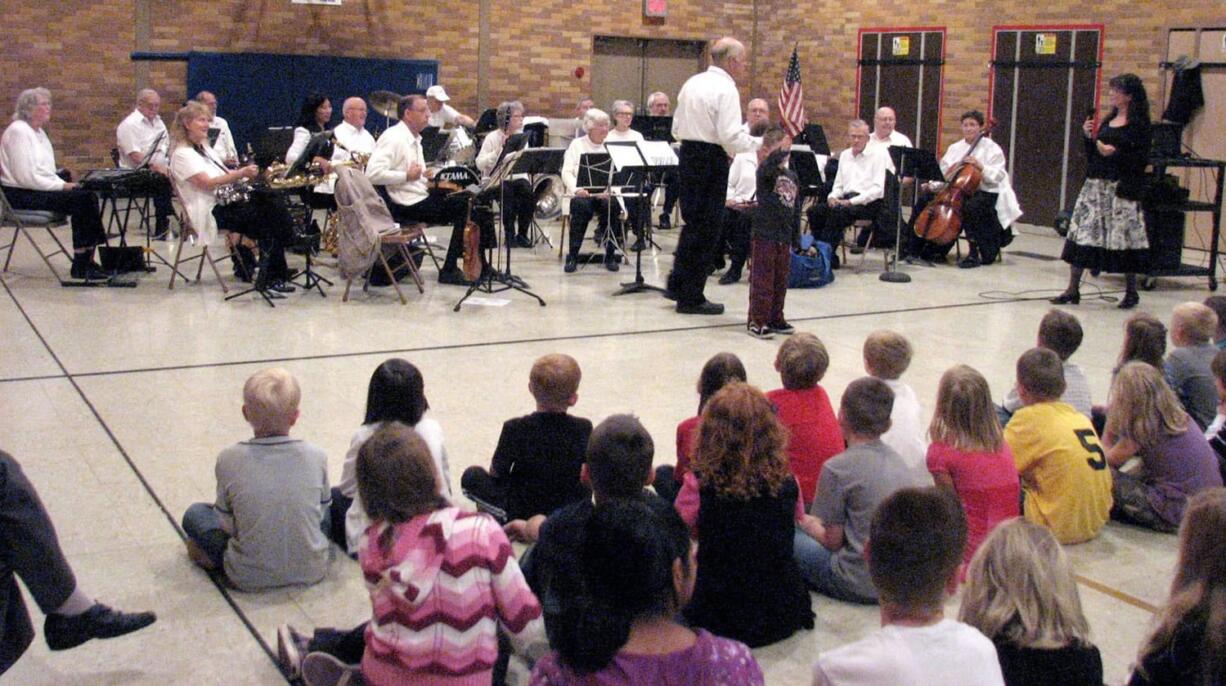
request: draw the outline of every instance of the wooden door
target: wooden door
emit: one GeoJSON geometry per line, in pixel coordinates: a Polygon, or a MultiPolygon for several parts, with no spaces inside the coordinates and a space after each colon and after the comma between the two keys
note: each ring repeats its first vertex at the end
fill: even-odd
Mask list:
{"type": "Polygon", "coordinates": [[[614,100],[623,99],[633,102],[638,112],[646,112],[646,97],[657,90],[667,94],[674,105],[681,85],[700,68],[703,43],[697,41],[659,40],[605,36],[595,36],[593,47],[592,70],[592,94],[596,107],[609,112],[614,100]]]}
{"type": "Polygon", "coordinates": [[[994,27],[989,116],[997,122],[991,137],[1004,149],[1011,178],[1027,223],[1052,226],[1058,213],[1072,208],[1084,179],[1085,167],[1081,126],[1089,114],[1098,112],[1103,30],[1101,26],[1047,26],[994,27]]]}
{"type": "Polygon", "coordinates": [[[876,109],[885,106],[893,108],[897,116],[896,129],[910,138],[915,146],[928,149],[939,155],[945,35],[945,29],[941,27],[894,29],[862,29],[860,33],[858,68],[857,116],[872,124],[876,109]]]}

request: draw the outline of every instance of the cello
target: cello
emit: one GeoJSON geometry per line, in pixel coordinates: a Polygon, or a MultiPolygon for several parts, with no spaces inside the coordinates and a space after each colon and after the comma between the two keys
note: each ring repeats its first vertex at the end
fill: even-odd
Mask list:
{"type": "MultiPolygon", "coordinates": [[[[982,167],[964,160],[953,168],[944,187],[920,214],[914,226],[916,236],[940,246],[946,246],[956,240],[961,231],[963,205],[978,189],[982,181],[982,167]]],[[[989,133],[995,122],[989,119],[966,153],[966,157],[970,157],[981,140],[989,133]]]]}

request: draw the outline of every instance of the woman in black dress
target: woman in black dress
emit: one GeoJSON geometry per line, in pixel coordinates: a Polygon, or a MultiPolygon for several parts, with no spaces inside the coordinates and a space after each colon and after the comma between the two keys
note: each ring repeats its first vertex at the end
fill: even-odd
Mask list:
{"type": "Polygon", "coordinates": [[[1083,127],[1087,157],[1086,179],[1075,204],[1062,258],[1070,264],[1070,280],[1066,290],[1050,302],[1057,304],[1079,304],[1079,285],[1083,269],[1126,274],[1126,295],[1119,304],[1120,309],[1131,309],[1139,302],[1135,274],[1145,272],[1148,266],[1149,248],[1141,204],[1145,183],[1145,170],[1150,147],[1151,129],[1148,97],[1140,78],[1133,74],[1122,74],[1109,81],[1109,99],[1112,109],[1096,128],[1092,118],[1086,120],[1083,127]]]}

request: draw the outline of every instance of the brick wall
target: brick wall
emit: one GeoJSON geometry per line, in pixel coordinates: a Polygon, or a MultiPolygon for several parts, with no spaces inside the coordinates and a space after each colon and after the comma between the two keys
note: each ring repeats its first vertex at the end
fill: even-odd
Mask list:
{"type": "MultiPolygon", "coordinates": [[[[1156,94],[1165,34],[1163,27],[1221,21],[1212,3],[1173,0],[1145,3],[1111,0],[1092,6],[1095,16],[1049,3],[961,3],[953,16],[948,2],[928,0],[909,3],[905,18],[876,3],[836,2],[673,0],[666,21],[649,23],[641,18],[641,0],[610,0],[587,4],[552,0],[524,3],[490,0],[486,105],[512,97],[521,98],[533,113],[561,116],[570,111],[576,94],[589,91],[593,34],[703,40],[727,32],[741,37],[754,52],[754,71],[741,94],[766,96],[773,104],[793,42],[799,42],[809,117],[836,133],[854,107],[856,38],[859,27],[901,25],[948,26],[945,102],[946,141],[955,134],[957,112],[986,104],[991,25],[1010,24],[1105,22],[1105,74],[1135,70],[1156,94]],[[756,11],[759,42],[751,44],[756,11]],[[588,74],[581,80],[572,74],[581,65],[588,74]]],[[[0,70],[0,106],[7,110],[22,88],[45,84],[55,95],[55,114],[50,130],[62,162],[77,169],[107,165],[115,125],[131,108],[139,71],[128,56],[137,46],[139,7],[148,7],[148,43],[138,48],[155,51],[253,51],[440,60],[440,78],[461,110],[476,115],[480,1],[417,3],[383,0],[349,0],[341,7],[292,6],[288,0],[214,0],[206,4],[164,0],[68,0],[52,3],[0,0],[6,27],[4,69],[0,70]]],[[[148,84],[162,91],[164,119],[186,95],[184,63],[147,63],[148,84]]]]}
{"type": "Polygon", "coordinates": [[[942,146],[950,144],[958,135],[958,114],[969,109],[987,110],[992,27],[997,25],[1104,24],[1103,89],[1109,76],[1133,71],[1143,79],[1152,99],[1158,101],[1162,76],[1157,63],[1164,59],[1167,27],[1221,24],[1221,5],[1190,0],[1159,0],[1148,2],[1108,0],[1090,5],[1067,5],[1049,2],[966,2],[954,4],[940,0],[918,0],[906,4],[906,15],[897,14],[897,5],[843,1],[822,6],[778,0],[764,0],[758,3],[760,31],[757,81],[765,91],[776,94],[794,41],[798,41],[807,109],[810,119],[825,126],[833,147],[841,147],[845,121],[855,115],[857,37],[859,29],[875,27],[947,27],[942,146]]]}

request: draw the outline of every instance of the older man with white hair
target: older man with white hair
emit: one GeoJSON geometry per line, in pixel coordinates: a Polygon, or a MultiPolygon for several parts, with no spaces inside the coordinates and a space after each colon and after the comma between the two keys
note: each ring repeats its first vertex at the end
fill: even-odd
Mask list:
{"type": "Polygon", "coordinates": [[[238,156],[236,144],[232,133],[227,121],[223,118],[217,115],[218,101],[214,93],[203,89],[195,96],[194,100],[207,106],[212,114],[212,119],[209,124],[210,135],[214,129],[218,132],[212,146],[214,150],[227,166],[234,168],[238,166],[238,156]]]}
{"type": "Polygon", "coordinates": [[[892,107],[884,106],[876,110],[874,117],[874,127],[869,140],[869,146],[896,146],[913,147],[910,138],[896,130],[897,117],[892,107]]]}
{"type": "Polygon", "coordinates": [[[717,245],[731,155],[756,149],[759,145],[741,127],[740,96],[736,86],[736,78],[745,76],[748,59],[747,50],[739,40],[726,36],[715,41],[710,48],[711,64],[706,71],[690,77],[680,91],[672,131],[674,138],[681,142],[679,169],[681,210],[685,223],[678,245],[673,270],[668,279],[668,291],[677,299],[677,313],[714,315],[724,313],[723,305],[708,301],[704,294],[705,284],[717,245]]]}
{"type": "Polygon", "coordinates": [[[171,202],[172,192],[168,181],[169,167],[169,136],[165,125],[159,114],[161,99],[154,89],[144,89],[138,92],[135,109],[116,128],[116,137],[119,154],[119,166],[124,169],[148,168],[158,175],[148,188],[148,195],[154,200],[156,220],[155,238],[165,237],[169,228],[169,216],[174,213],[171,202]]]}
{"type": "Polygon", "coordinates": [[[746,113],[746,119],[741,128],[748,134],[755,126],[759,124],[769,125],[770,121],[770,112],[769,105],[766,100],[759,98],[751,99],[747,104],[746,113]]]}
{"type": "MultiPolygon", "coordinates": [[[[837,246],[845,228],[857,220],[864,219],[877,220],[883,211],[886,175],[890,167],[890,159],[885,147],[868,145],[870,134],[868,124],[857,118],[848,123],[848,147],[839,155],[839,165],[832,189],[827,199],[827,210],[824,217],[824,228],[817,238],[837,246]]],[[[810,213],[810,222],[814,221],[814,215],[810,213]]]]}
{"type": "MultiPolygon", "coordinates": [[[[671,216],[679,195],[679,184],[676,172],[671,170],[661,174],[659,180],[664,185],[664,196],[662,210],[658,223],[658,228],[662,230],[672,229],[671,216]]],[[[651,117],[664,117],[669,116],[671,109],[671,102],[669,96],[660,90],[649,94],[647,101],[647,110],[651,117]]]]}

